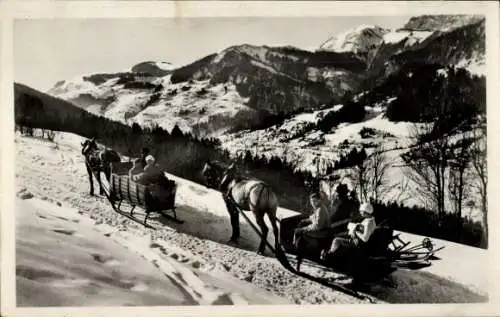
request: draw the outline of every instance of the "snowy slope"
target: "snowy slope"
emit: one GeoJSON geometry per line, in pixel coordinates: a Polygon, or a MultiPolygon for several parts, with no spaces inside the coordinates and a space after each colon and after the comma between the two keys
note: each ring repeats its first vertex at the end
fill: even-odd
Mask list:
{"type": "MultiPolygon", "coordinates": [[[[149,222],[160,229],[152,232],[111,211],[109,206],[103,199],[87,196],[88,184],[79,149],[80,137],[69,134],[57,134],[56,144],[36,139],[16,136],[16,184],[20,196],[29,193],[39,199],[69,207],[86,218],[86,222],[93,225],[98,230],[109,233],[135,251],[141,253],[149,260],[166,257],[174,258],[211,275],[208,279],[217,280],[221,273],[231,274],[232,278],[216,283],[200,277],[204,282],[200,285],[216,285],[220,289],[227,289],[227,284],[235,283],[234,279],[250,282],[256,287],[285,298],[294,303],[351,303],[357,300],[314,283],[292,275],[282,268],[274,258],[255,255],[259,237],[242,220],[242,238],[240,244],[231,246],[226,243],[231,233],[228,216],[219,193],[192,182],[169,175],[179,185],[176,200],[177,214],[186,224],[177,225],[152,215],[149,222]],[[143,247],[149,244],[150,250],[143,247]]],[[[426,270],[417,272],[402,270],[395,273],[383,284],[370,285],[366,292],[382,301],[393,302],[471,302],[484,301],[487,290],[483,282],[487,271],[478,269],[478,265],[487,263],[486,253],[475,249],[438,240],[438,245],[445,244],[448,249],[439,264],[426,270]],[[476,269],[474,276],[465,274],[473,265],[476,269]],[[460,257],[467,253],[470,257],[460,257]],[[459,260],[462,266],[456,265],[459,260]]],[[[305,270],[325,278],[341,278],[333,273],[323,272],[314,266],[306,265],[305,270]]],[[[280,208],[277,215],[281,218],[292,215],[296,212],[280,208]]],[[[246,288],[240,284],[236,298],[249,298],[241,288],[246,288]]],[[[197,282],[190,281],[187,286],[194,287],[197,282]]],[[[142,211],[137,211],[137,217],[143,216],[142,211]]],[[[416,240],[422,237],[404,236],[416,240]]],[[[265,294],[253,289],[259,296],[265,294]]],[[[73,219],[73,213],[65,218],[73,219]]],[[[180,270],[184,268],[173,265],[180,270]]]]}
{"type": "MultiPolygon", "coordinates": [[[[73,209],[90,219],[96,228],[117,237],[126,234],[131,242],[147,241],[151,248],[141,248],[148,252],[145,256],[153,256],[149,253],[153,251],[162,257],[177,259],[180,263],[199,268],[201,276],[205,272],[211,284],[223,289],[233,290],[244,298],[253,295],[262,300],[266,293],[256,289],[266,290],[293,303],[354,303],[360,301],[301,278],[296,278],[282,267],[274,258],[256,255],[255,250],[258,243],[257,234],[242,222],[242,239],[238,245],[226,245],[230,234],[230,223],[220,195],[194,183],[169,176],[180,183],[176,199],[177,215],[186,222],[182,225],[166,222],[157,215],[152,215],[147,222],[160,229],[153,232],[113,212],[108,203],[101,197],[97,198],[88,195],[88,180],[79,149],[81,138],[70,134],[60,134],[56,137],[57,145],[46,141],[21,137],[17,137],[16,183],[18,194],[28,193],[39,199],[73,209]],[[256,288],[248,289],[239,282],[250,282],[256,288]]],[[[144,217],[144,212],[139,209],[133,213],[138,217],[144,217]]],[[[124,205],[124,211],[131,207],[124,205]]]]}
{"type": "Polygon", "coordinates": [[[191,131],[193,127],[214,120],[220,122],[213,131],[204,131],[216,135],[224,132],[239,121],[233,120],[237,113],[241,116],[240,120],[251,118],[255,111],[245,105],[249,99],[241,97],[234,85],[226,84],[210,85],[208,80],[183,83],[172,84],[168,75],[151,80],[151,84],[158,86],[158,90],[129,88],[119,83],[120,77],[116,76],[100,84],[96,84],[79,77],[61,83],[49,91],[50,95],[69,101],[95,114],[99,115],[128,124],[136,122],[142,126],[150,126],[157,125],[169,131],[177,124],[183,131],[191,131]]]}
{"type": "Polygon", "coordinates": [[[300,114],[288,119],[282,125],[274,126],[264,130],[246,131],[225,135],[220,137],[223,147],[234,154],[243,152],[247,150],[254,151],[267,155],[280,155],[297,164],[297,169],[315,171],[317,166],[311,162],[318,155],[324,160],[334,161],[339,159],[340,154],[344,154],[353,147],[383,144],[385,149],[394,149],[410,145],[409,130],[410,124],[403,122],[392,122],[385,118],[381,107],[366,107],[368,114],[363,122],[350,124],[343,123],[325,134],[315,128],[311,128],[311,124],[317,122],[326,112],[339,110],[341,105],[307,114],[300,114]],[[364,128],[371,128],[377,130],[378,135],[372,138],[363,139],[359,132],[364,128]],[[349,144],[344,146],[346,139],[349,144]]]}
{"type": "Polygon", "coordinates": [[[404,40],[404,46],[409,47],[418,43],[421,43],[435,32],[429,31],[416,31],[396,30],[398,31],[393,31],[385,33],[383,37],[383,44],[396,44],[400,43],[404,40]]]}
{"type": "MultiPolygon", "coordinates": [[[[198,272],[199,262],[195,261],[188,265],[173,259],[173,255],[182,255],[182,253],[171,253],[169,257],[163,257],[152,247],[148,236],[140,239],[124,232],[116,232],[110,227],[98,226],[76,209],[65,207],[36,198],[24,200],[18,199],[16,203],[17,231],[17,297],[19,306],[143,306],[147,305],[164,306],[174,305],[235,304],[286,304],[285,300],[260,290],[256,293],[256,289],[250,284],[240,281],[236,282],[223,274],[209,277],[209,273],[198,272]],[[61,245],[65,245],[65,252],[57,252],[61,245]]],[[[17,195],[25,199],[31,195],[26,191],[22,191],[17,195]]]]}
{"type": "MultiPolygon", "coordinates": [[[[277,156],[294,163],[296,170],[309,171],[314,175],[325,175],[328,167],[355,148],[359,150],[364,147],[368,155],[377,152],[383,152],[387,163],[391,167],[387,168],[387,188],[379,199],[386,202],[390,202],[395,200],[408,206],[419,206],[428,207],[419,192],[417,184],[411,181],[409,175],[413,173],[401,157],[414,143],[413,133],[414,129],[423,129],[425,125],[406,122],[395,122],[388,120],[385,116],[385,107],[396,98],[389,98],[384,101],[365,108],[367,112],[363,121],[356,123],[342,123],[325,134],[315,126],[316,122],[327,113],[331,111],[337,111],[341,105],[310,113],[303,113],[286,120],[283,124],[260,130],[246,131],[222,135],[220,139],[223,148],[227,150],[233,155],[245,155],[247,150],[254,155],[277,156]],[[373,134],[363,137],[362,130],[370,129],[373,134]]],[[[351,189],[356,187],[355,182],[357,177],[353,169],[341,169],[336,172],[351,189]]],[[[478,206],[466,206],[463,210],[467,216],[477,221],[482,221],[481,212],[478,206]]],[[[475,192],[470,192],[466,201],[479,201],[479,195],[475,192]]],[[[447,206],[453,205],[448,195],[445,199],[447,206]]],[[[472,178],[466,181],[472,183],[472,178]]]]}

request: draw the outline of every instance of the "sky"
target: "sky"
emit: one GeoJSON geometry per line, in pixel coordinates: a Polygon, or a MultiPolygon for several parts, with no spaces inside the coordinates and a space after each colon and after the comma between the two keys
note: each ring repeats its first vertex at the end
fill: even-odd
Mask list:
{"type": "Polygon", "coordinates": [[[332,36],[362,24],[377,25],[385,28],[394,29],[400,28],[409,20],[410,16],[359,16],[353,17],[337,17],[279,18],[272,17],[252,18],[165,18],[69,19],[44,19],[16,20],[14,24],[14,69],[15,81],[25,84],[39,90],[46,91],[59,81],[93,73],[127,71],[135,64],[145,61],[166,61],[178,66],[185,65],[210,54],[218,52],[232,45],[247,44],[276,46],[281,45],[291,45],[307,49],[317,48],[332,36]]]}

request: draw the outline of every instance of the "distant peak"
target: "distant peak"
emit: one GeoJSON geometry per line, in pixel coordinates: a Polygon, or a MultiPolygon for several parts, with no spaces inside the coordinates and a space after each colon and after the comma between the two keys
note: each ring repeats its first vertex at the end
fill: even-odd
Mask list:
{"type": "Polygon", "coordinates": [[[338,52],[366,53],[378,46],[382,42],[384,34],[388,33],[389,31],[379,26],[366,24],[363,24],[356,27],[349,29],[330,38],[320,46],[319,50],[338,52]]]}
{"type": "Polygon", "coordinates": [[[168,74],[174,70],[176,68],[172,63],[163,61],[145,61],[147,62],[142,62],[133,66],[131,69],[132,72],[141,73],[148,73],[154,76],[164,76],[168,74]]]}
{"type": "Polygon", "coordinates": [[[481,15],[422,15],[413,17],[406,23],[403,29],[407,30],[424,31],[448,31],[460,27],[467,25],[476,23],[481,21],[485,19],[485,17],[481,15]]]}

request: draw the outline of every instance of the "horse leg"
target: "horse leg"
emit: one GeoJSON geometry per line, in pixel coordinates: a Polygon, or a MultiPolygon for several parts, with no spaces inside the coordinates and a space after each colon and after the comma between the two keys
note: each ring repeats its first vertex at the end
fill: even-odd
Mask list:
{"type": "Polygon", "coordinates": [[[258,250],[257,254],[263,254],[265,250],[266,242],[267,240],[268,228],[264,220],[264,215],[263,213],[258,215],[259,214],[254,213],[257,223],[259,226],[261,230],[261,241],[258,250]]]}
{"type": "Polygon", "coordinates": [[[101,172],[100,170],[97,174],[98,181],[100,189],[100,195],[104,195],[104,189],[103,189],[101,176],[101,172]]]}
{"type": "Polygon", "coordinates": [[[105,177],[109,187],[108,188],[112,187],[111,186],[111,168],[109,164],[106,164],[104,168],[104,171],[105,177]]]}
{"type": "Polygon", "coordinates": [[[297,252],[296,261],[297,261],[296,268],[297,271],[300,272],[300,267],[302,263],[305,256],[304,252],[305,244],[304,237],[300,234],[301,235],[297,235],[296,242],[296,254],[297,252]]]}
{"type": "Polygon", "coordinates": [[[226,206],[230,215],[230,219],[232,228],[232,234],[229,242],[237,242],[238,238],[240,237],[239,218],[239,213],[235,206],[234,206],[232,202],[230,202],[228,198],[223,199],[225,200],[226,206]]]}
{"type": "Polygon", "coordinates": [[[232,235],[230,241],[233,242],[237,242],[240,236],[239,216],[239,213],[236,207],[232,206],[232,210],[230,212],[231,221],[232,229],[232,235]]]}
{"type": "Polygon", "coordinates": [[[275,212],[269,212],[268,215],[269,218],[272,226],[273,228],[273,232],[275,240],[275,248],[277,248],[280,242],[279,231],[277,224],[278,221],[276,216],[275,212]]]}
{"type": "Polygon", "coordinates": [[[92,172],[88,164],[86,164],[86,167],[88,174],[90,186],[90,195],[92,196],[94,195],[94,191],[93,180],[92,172]]]}
{"type": "Polygon", "coordinates": [[[106,165],[105,163],[105,167],[103,169],[104,174],[107,182],[109,183],[110,181],[110,168],[107,163],[106,165]]]}

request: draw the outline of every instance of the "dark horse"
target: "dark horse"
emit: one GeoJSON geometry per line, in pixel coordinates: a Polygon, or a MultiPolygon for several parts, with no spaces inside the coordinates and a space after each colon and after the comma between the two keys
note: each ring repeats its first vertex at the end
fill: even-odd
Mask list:
{"type": "Polygon", "coordinates": [[[221,191],[231,219],[232,231],[230,242],[236,242],[240,235],[239,224],[239,213],[238,209],[242,211],[248,210],[252,211],[262,234],[261,241],[258,250],[258,254],[263,254],[267,238],[268,229],[264,220],[265,213],[267,214],[272,225],[275,239],[276,246],[279,240],[279,233],[277,225],[276,213],[278,205],[278,198],[269,185],[259,180],[246,179],[236,175],[234,166],[227,169],[225,169],[207,161],[204,167],[202,173],[208,186],[221,191]]]}
{"type": "Polygon", "coordinates": [[[95,140],[95,138],[85,141],[81,143],[82,147],[82,153],[85,157],[85,164],[87,169],[90,185],[90,195],[94,195],[94,187],[93,183],[92,170],[95,172],[98,179],[100,190],[100,195],[104,195],[104,192],[101,181],[101,172],[104,172],[106,178],[109,184],[110,180],[111,168],[111,163],[120,162],[121,160],[120,156],[116,151],[109,149],[99,149],[95,140]]]}

